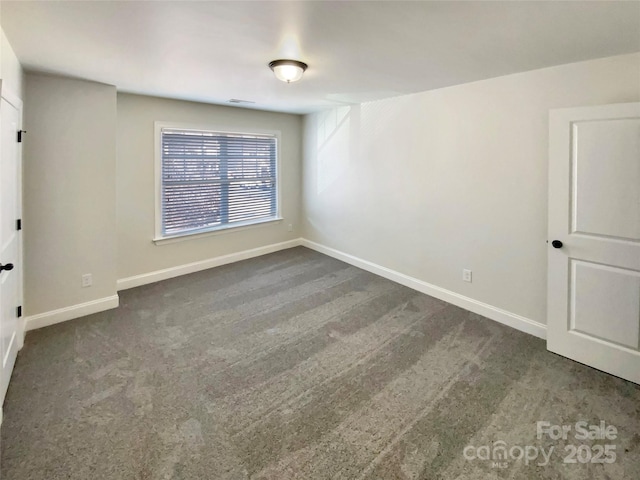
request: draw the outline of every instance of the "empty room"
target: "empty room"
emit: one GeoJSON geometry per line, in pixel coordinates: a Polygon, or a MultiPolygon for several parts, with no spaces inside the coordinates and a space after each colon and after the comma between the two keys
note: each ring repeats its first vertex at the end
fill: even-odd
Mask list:
{"type": "Polygon", "coordinates": [[[202,480],[640,479],[640,1],[1,1],[0,10],[0,475],[3,480],[202,480]]]}

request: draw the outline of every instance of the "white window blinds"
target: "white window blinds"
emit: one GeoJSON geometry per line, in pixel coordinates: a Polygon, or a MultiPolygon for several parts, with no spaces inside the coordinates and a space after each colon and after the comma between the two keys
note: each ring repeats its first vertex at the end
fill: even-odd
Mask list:
{"type": "Polygon", "coordinates": [[[238,134],[204,131],[162,128],[161,133],[161,208],[163,237],[182,233],[212,230],[237,225],[244,225],[273,218],[277,216],[277,189],[276,180],[277,138],[271,135],[238,134]]]}

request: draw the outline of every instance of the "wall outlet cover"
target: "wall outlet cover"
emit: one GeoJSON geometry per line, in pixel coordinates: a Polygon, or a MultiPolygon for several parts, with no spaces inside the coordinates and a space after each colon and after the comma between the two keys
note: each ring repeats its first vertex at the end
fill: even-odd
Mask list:
{"type": "Polygon", "coordinates": [[[83,274],[81,278],[81,284],[83,288],[86,287],[88,287],[92,285],[92,274],[83,274]]]}
{"type": "Polygon", "coordinates": [[[472,281],[472,271],[468,269],[463,269],[463,281],[471,283],[472,281]]]}

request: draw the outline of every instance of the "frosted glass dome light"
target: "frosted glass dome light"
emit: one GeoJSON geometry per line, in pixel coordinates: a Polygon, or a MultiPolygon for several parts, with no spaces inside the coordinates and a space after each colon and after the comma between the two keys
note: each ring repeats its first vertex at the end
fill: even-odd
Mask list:
{"type": "Polygon", "coordinates": [[[272,70],[278,79],[288,83],[294,82],[300,80],[304,72],[307,69],[308,65],[300,61],[280,59],[282,60],[275,60],[269,63],[269,66],[272,70]]]}

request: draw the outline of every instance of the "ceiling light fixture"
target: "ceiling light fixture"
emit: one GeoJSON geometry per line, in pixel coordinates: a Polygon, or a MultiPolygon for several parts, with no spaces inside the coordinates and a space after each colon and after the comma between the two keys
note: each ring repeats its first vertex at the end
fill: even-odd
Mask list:
{"type": "Polygon", "coordinates": [[[299,80],[302,76],[308,65],[300,61],[294,60],[281,59],[279,60],[275,60],[269,63],[269,66],[279,80],[289,83],[299,80]]]}

